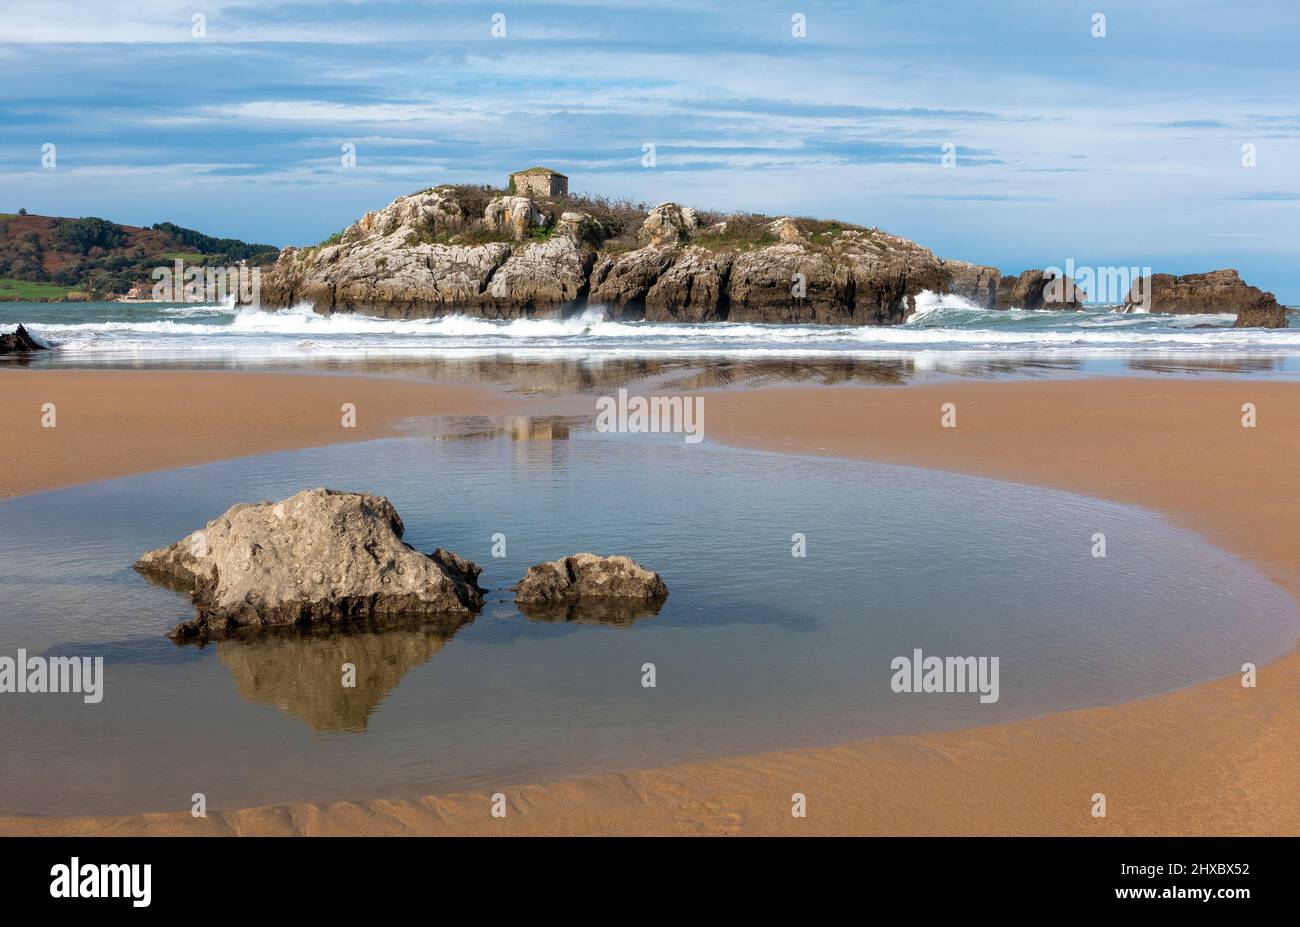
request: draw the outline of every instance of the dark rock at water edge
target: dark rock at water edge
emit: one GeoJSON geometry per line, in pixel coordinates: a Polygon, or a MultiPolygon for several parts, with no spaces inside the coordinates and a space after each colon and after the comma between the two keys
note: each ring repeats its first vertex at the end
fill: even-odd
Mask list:
{"type": "Polygon", "coordinates": [[[1204,273],[1182,275],[1154,274],[1134,282],[1124,306],[1130,311],[1144,308],[1155,314],[1210,314],[1233,313],[1237,315],[1234,327],[1258,327],[1281,328],[1287,325],[1286,311],[1272,294],[1246,283],[1235,269],[1228,268],[1204,273]]]}
{"type": "Polygon", "coordinates": [[[21,323],[13,333],[0,334],[0,355],[9,354],[25,353],[48,350],[47,346],[35,340],[21,323]]]}
{"type": "Polygon", "coordinates": [[[1081,311],[1088,295],[1067,278],[1049,273],[1044,270],[1027,270],[1016,276],[1010,275],[1000,277],[992,308],[1003,309],[1048,310],[1057,311],[1081,311]]]}

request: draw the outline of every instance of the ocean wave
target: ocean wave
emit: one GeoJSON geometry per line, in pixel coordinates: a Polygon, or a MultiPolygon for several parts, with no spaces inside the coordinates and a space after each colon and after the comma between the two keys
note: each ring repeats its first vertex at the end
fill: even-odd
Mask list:
{"type": "Polygon", "coordinates": [[[918,325],[941,314],[947,315],[953,312],[982,312],[984,309],[966,298],[953,294],[937,294],[926,289],[914,297],[914,311],[904,324],[918,325]]]}
{"type": "Polygon", "coordinates": [[[1273,330],[1232,328],[1232,314],[1172,316],[1093,310],[1079,312],[984,309],[958,296],[925,292],[917,295],[917,310],[904,325],[882,327],[721,322],[696,324],[611,320],[599,305],[568,318],[496,320],[460,315],[404,320],[353,314],[319,315],[307,304],[273,312],[234,306],[232,302],[194,305],[102,304],[87,307],[61,306],[30,319],[28,328],[67,354],[165,354],[251,357],[502,353],[589,356],[651,354],[874,354],[995,351],[1148,350],[1249,352],[1262,351],[1300,352],[1300,328],[1273,330]]]}

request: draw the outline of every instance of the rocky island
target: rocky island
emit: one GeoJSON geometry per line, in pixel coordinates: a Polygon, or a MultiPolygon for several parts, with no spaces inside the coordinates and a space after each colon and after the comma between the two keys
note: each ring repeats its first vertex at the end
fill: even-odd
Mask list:
{"type": "MultiPolygon", "coordinates": [[[[845,325],[899,324],[912,314],[922,291],[960,296],[983,308],[1079,309],[1087,295],[1042,269],[1004,277],[997,268],[942,258],[913,241],[874,228],[807,218],[707,213],[669,202],[650,207],[568,194],[543,168],[513,175],[508,189],[447,184],[397,198],[388,207],[373,211],[316,247],[286,248],[262,279],[261,306],[273,309],[306,303],[322,314],[349,312],[401,319],[463,314],[499,319],[560,316],[600,304],[612,319],[689,322],[819,323],[845,325]]],[[[1216,311],[1236,311],[1246,307],[1229,301],[1216,311]]],[[[1238,293],[1220,288],[1215,296],[1231,300],[1238,293]]],[[[1272,317],[1242,324],[1276,324],[1272,317]]]]}

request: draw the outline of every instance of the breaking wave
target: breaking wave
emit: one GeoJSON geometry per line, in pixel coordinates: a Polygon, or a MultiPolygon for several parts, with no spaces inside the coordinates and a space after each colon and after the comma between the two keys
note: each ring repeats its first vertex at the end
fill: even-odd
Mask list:
{"type": "Polygon", "coordinates": [[[497,353],[600,355],[854,354],[891,355],[943,352],[1105,352],[1152,348],[1192,352],[1300,352],[1300,327],[1277,330],[1234,329],[1232,314],[1177,316],[1117,313],[1104,308],[1079,312],[984,309],[958,296],[925,292],[916,297],[916,311],[904,325],[886,327],[717,323],[698,324],[611,320],[598,305],[568,318],[496,320],[457,315],[426,319],[398,320],[351,314],[317,315],[307,304],[270,312],[224,304],[182,305],[101,303],[89,304],[29,304],[0,306],[0,323],[26,322],[30,330],[68,355],[150,355],[259,357],[497,353]]]}

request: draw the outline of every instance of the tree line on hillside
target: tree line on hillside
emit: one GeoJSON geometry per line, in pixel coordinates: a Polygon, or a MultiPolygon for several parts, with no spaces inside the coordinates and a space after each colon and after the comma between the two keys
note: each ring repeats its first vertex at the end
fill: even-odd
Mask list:
{"type": "MultiPolygon", "coordinates": [[[[101,217],[84,217],[77,219],[58,219],[47,239],[31,229],[10,232],[7,221],[0,217],[0,278],[67,286],[97,297],[125,293],[134,285],[149,282],[154,268],[171,260],[162,256],[174,249],[203,255],[203,265],[241,262],[266,263],[275,260],[279,250],[271,245],[247,243],[237,239],[217,238],[167,222],[156,224],[151,228],[169,237],[168,251],[159,252],[153,243],[148,249],[141,244],[132,245],[131,234],[123,227],[101,217]]],[[[18,216],[26,216],[26,210],[21,210],[18,216]]]]}
{"type": "Polygon", "coordinates": [[[194,230],[181,227],[170,222],[153,224],[152,229],[166,233],[187,247],[206,255],[218,255],[231,262],[243,260],[259,263],[264,259],[271,259],[278,255],[279,248],[266,244],[250,244],[238,239],[213,237],[194,230]]]}

